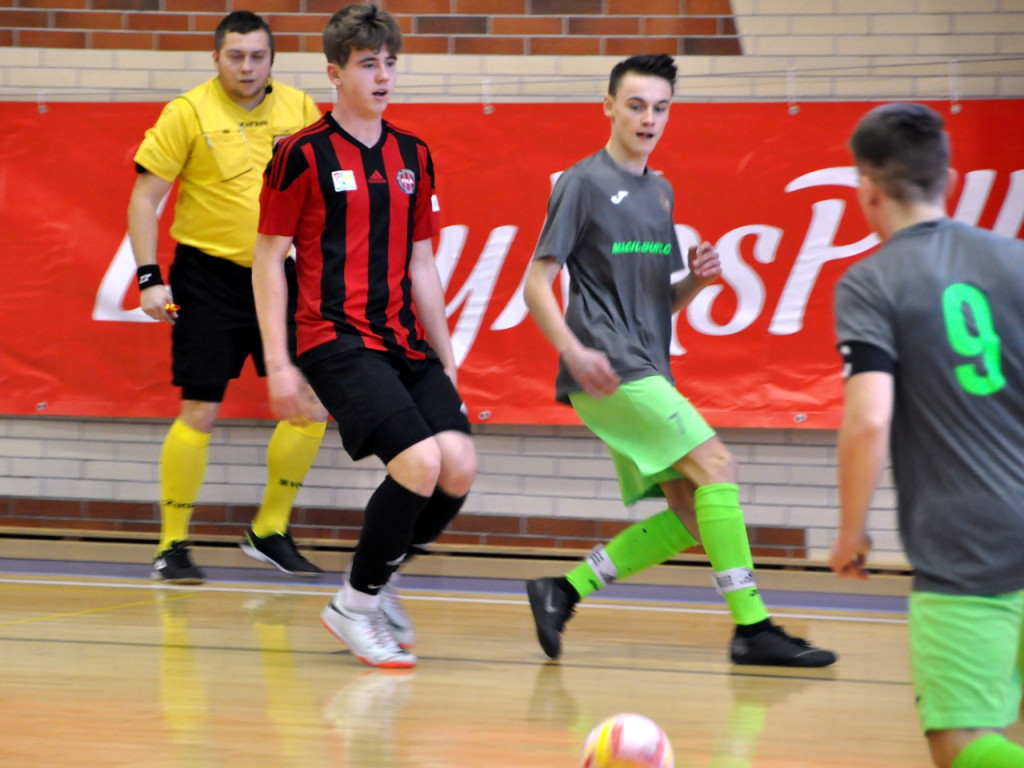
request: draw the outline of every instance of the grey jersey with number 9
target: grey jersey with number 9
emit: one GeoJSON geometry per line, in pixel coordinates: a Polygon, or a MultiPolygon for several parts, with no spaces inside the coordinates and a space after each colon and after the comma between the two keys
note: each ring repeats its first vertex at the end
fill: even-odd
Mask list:
{"type": "MultiPolygon", "coordinates": [[[[533,259],[551,258],[568,268],[571,282],[565,322],[584,346],[603,351],[623,383],[659,374],[673,382],[670,366],[671,318],[671,274],[684,266],[672,219],[673,195],[670,183],[650,170],[639,176],[625,171],[603,149],[571,166],[556,182],[549,204],[547,215],[533,259]]],[[[561,361],[556,382],[556,399],[568,403],[568,393],[583,391],[561,361]]]]}
{"type": "Polygon", "coordinates": [[[897,231],[876,253],[852,266],[838,283],[834,302],[838,343],[863,342],[884,350],[897,363],[891,449],[894,479],[897,487],[900,533],[915,574],[914,589],[944,593],[990,595],[1024,589],[1024,243],[943,218],[897,231]]]}

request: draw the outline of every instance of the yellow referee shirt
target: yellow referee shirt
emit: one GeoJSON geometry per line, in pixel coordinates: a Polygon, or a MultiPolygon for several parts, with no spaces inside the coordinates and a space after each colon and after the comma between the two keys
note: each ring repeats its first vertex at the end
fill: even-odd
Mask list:
{"type": "Polygon", "coordinates": [[[275,141],[317,121],[322,115],[312,98],[303,91],[276,82],[261,104],[249,111],[228,97],[217,76],[167,103],[153,128],[148,130],[133,160],[166,182],[180,181],[171,235],[177,241],[194,247],[209,255],[224,258],[250,268],[259,215],[259,200],[263,173],[271,157],[275,141]]]}

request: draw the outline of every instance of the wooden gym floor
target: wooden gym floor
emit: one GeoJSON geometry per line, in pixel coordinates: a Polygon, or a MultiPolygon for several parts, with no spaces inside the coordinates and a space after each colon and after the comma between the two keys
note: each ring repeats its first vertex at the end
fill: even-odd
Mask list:
{"type": "Polygon", "coordinates": [[[666,585],[618,585],[584,603],[567,628],[563,660],[547,663],[537,643],[520,579],[562,573],[565,563],[509,560],[484,565],[491,578],[480,577],[480,563],[428,559],[402,582],[406,605],[417,624],[419,665],[411,672],[374,671],[355,660],[319,623],[319,610],[341,582],[336,572],[319,583],[303,583],[264,569],[213,566],[207,584],[191,588],[159,587],[148,580],[143,558],[130,565],[83,560],[31,560],[0,558],[0,764],[7,768],[129,766],[168,768],[291,766],[306,768],[576,767],[584,736],[595,723],[616,711],[639,711],[660,722],[675,747],[677,768],[822,768],[830,766],[905,768],[930,764],[917,726],[908,670],[901,579],[879,580],[889,595],[830,593],[831,575],[807,573],[758,579],[778,624],[841,654],[835,668],[804,671],[732,666],[726,656],[732,624],[717,597],[706,587],[670,584],[690,580],[690,569],[653,572],[666,585]]]}

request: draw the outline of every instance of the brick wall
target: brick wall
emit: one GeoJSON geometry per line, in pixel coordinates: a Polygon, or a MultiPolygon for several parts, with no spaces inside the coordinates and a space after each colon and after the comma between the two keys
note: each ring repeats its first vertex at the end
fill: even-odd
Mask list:
{"type": "MultiPolygon", "coordinates": [[[[45,417],[0,417],[0,533],[43,529],[155,541],[158,525],[158,456],[168,422],[103,419],[80,420],[45,417]]],[[[475,430],[481,470],[460,518],[441,542],[447,545],[542,549],[588,549],[626,525],[662,510],[665,504],[648,499],[631,508],[623,508],[605,446],[582,427],[476,425],[475,430]]],[[[721,434],[741,465],[741,498],[756,556],[824,560],[836,523],[834,434],[828,430],[723,430],[721,434]]],[[[212,541],[238,538],[259,502],[265,475],[265,450],[272,426],[261,422],[226,421],[216,426],[210,448],[210,464],[193,522],[193,538],[212,541]]],[[[337,432],[331,429],[297,499],[293,533],[300,539],[350,543],[355,537],[360,511],[384,474],[375,458],[353,463],[342,449],[337,432]]],[[[888,478],[877,498],[872,523],[877,562],[903,563],[895,529],[894,498],[888,478]]],[[[0,557],[9,556],[10,543],[0,535],[0,557]]]]}
{"type": "MultiPolygon", "coordinates": [[[[676,97],[692,101],[1024,97],[1024,4],[1019,0],[734,0],[729,4],[708,0],[389,0],[385,5],[400,17],[409,45],[438,45],[444,52],[410,52],[400,59],[399,99],[426,101],[599,100],[611,65],[622,56],[608,42],[630,38],[629,54],[644,44],[643,35],[675,43],[681,75],[676,97]],[[691,46],[695,37],[723,46],[736,37],[736,56],[691,46]],[[516,41],[505,53],[467,52],[470,45],[516,41]],[[543,52],[540,41],[579,46],[572,56],[543,52]]],[[[211,30],[228,6],[221,0],[0,0],[0,111],[3,99],[163,101],[211,75],[211,30]],[[190,43],[170,51],[170,37],[190,43]]],[[[156,529],[157,457],[167,422],[0,417],[0,531],[46,526],[151,539],[156,529]]],[[[487,426],[477,430],[482,472],[449,543],[513,547],[584,548],[622,526],[658,510],[650,501],[624,510],[602,445],[580,428],[487,426]]],[[[836,525],[834,433],[802,430],[725,430],[722,435],[741,463],[741,496],[756,553],[824,560],[836,525]]],[[[215,430],[211,466],[196,515],[196,534],[212,537],[236,536],[260,497],[268,425],[228,421],[215,430]]],[[[350,462],[331,433],[300,495],[296,518],[299,536],[339,541],[352,535],[355,516],[382,475],[376,464],[350,462]]],[[[309,91],[321,102],[332,100],[318,46],[310,42],[339,3],[322,4],[317,0],[259,0],[244,5],[271,17],[283,52],[275,63],[275,76],[309,91]]],[[[904,562],[896,531],[893,491],[888,481],[877,497],[871,521],[877,562],[904,562]]],[[[11,554],[14,539],[0,537],[0,556],[11,554]]]]}
{"type": "MultiPolygon", "coordinates": [[[[728,0],[541,0],[385,0],[380,4],[394,14],[403,33],[405,53],[493,55],[625,55],[645,51],[667,52],[677,55],[739,55],[738,31],[728,0]]],[[[27,47],[180,51],[209,49],[212,30],[227,12],[240,7],[262,13],[274,31],[277,49],[282,52],[320,52],[320,35],[327,17],[346,3],[335,0],[140,0],[6,0],[0,3],[0,45],[27,47]]]]}

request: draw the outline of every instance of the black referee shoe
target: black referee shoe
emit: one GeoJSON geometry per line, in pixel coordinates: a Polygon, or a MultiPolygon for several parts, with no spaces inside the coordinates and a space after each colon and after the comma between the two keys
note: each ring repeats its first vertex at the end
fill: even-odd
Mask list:
{"type": "Polygon", "coordinates": [[[322,574],[323,570],[310,562],[299,552],[291,536],[287,533],[274,533],[264,537],[256,536],[251,527],[246,530],[245,537],[240,546],[244,553],[257,560],[271,564],[283,572],[298,577],[315,578],[322,574]]]}
{"type": "Polygon", "coordinates": [[[191,585],[202,584],[206,578],[203,571],[195,565],[191,558],[189,544],[183,541],[176,541],[156,556],[153,563],[151,575],[152,579],[172,584],[191,585]]]}

